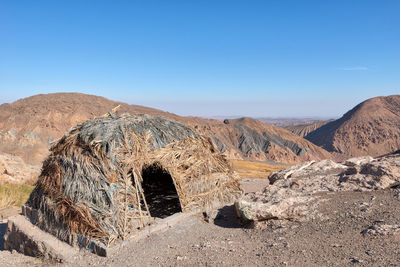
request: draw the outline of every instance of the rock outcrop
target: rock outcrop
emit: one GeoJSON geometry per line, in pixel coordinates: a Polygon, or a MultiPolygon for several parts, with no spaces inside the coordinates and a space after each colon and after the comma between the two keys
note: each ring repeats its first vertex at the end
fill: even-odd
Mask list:
{"type": "Polygon", "coordinates": [[[294,166],[290,168],[278,171],[269,176],[270,184],[262,191],[247,194],[235,204],[238,212],[243,219],[250,221],[260,221],[272,219],[293,219],[298,220],[310,218],[314,215],[316,205],[322,200],[321,195],[325,192],[356,191],[365,191],[383,189],[393,187],[399,185],[400,181],[400,154],[395,153],[377,158],[367,157],[363,157],[350,159],[342,163],[336,163],[330,160],[314,161],[308,162],[294,166]]]}
{"type": "Polygon", "coordinates": [[[35,181],[40,171],[40,164],[33,165],[25,163],[20,157],[11,155],[4,153],[0,153],[0,183],[15,183],[19,184],[32,182],[35,181]]]}

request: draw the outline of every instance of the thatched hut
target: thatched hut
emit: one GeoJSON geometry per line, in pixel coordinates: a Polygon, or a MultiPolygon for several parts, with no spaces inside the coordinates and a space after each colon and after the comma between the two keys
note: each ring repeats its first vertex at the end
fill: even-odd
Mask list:
{"type": "Polygon", "coordinates": [[[57,143],[52,146],[50,156],[44,161],[41,174],[33,191],[26,205],[30,211],[26,214],[34,224],[72,245],[86,245],[91,239],[108,245],[132,235],[141,228],[151,223],[156,216],[162,218],[177,212],[203,211],[217,208],[231,202],[241,195],[238,181],[225,158],[218,152],[211,139],[200,135],[181,123],[163,118],[146,115],[131,116],[126,114],[117,117],[111,114],[110,116],[87,121],[75,127],[57,143]]]}

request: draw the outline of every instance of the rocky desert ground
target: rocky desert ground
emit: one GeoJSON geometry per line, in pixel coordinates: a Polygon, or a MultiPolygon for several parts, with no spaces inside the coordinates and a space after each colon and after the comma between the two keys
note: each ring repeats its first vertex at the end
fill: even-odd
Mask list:
{"type": "MultiPolygon", "coordinates": [[[[70,262],[60,264],[27,257],[15,252],[1,251],[0,266],[7,266],[154,266],[398,266],[400,262],[400,254],[398,250],[400,243],[400,186],[400,154],[393,154],[378,158],[365,157],[349,160],[341,164],[328,161],[309,162],[276,172],[268,179],[242,179],[242,187],[246,192],[245,197],[235,205],[250,205],[251,212],[246,216],[238,217],[234,206],[227,206],[215,212],[194,215],[164,232],[152,234],[142,239],[127,244],[106,258],[97,256],[87,251],[83,251],[70,262]]],[[[4,233],[5,223],[0,227],[4,233]]]]}

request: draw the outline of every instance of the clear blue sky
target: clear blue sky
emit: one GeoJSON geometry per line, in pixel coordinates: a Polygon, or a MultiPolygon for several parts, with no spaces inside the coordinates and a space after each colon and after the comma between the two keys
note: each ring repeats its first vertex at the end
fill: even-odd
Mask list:
{"type": "Polygon", "coordinates": [[[249,0],[175,1],[104,1],[96,0],[64,1],[0,0],[0,104],[39,93],[60,92],[80,92],[99,95],[115,100],[155,107],[183,115],[238,115],[276,117],[291,117],[312,116],[329,117],[342,115],[345,111],[361,101],[374,96],[400,94],[400,1],[369,0],[321,1],[253,1],[249,0]]]}

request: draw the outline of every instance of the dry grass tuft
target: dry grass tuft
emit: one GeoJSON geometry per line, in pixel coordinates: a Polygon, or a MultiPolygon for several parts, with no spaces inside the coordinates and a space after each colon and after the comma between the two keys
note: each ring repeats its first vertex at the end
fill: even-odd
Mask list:
{"type": "Polygon", "coordinates": [[[34,187],[35,186],[20,184],[1,184],[0,187],[0,209],[13,206],[17,206],[19,207],[25,203],[29,197],[34,187]]]}
{"type": "Polygon", "coordinates": [[[232,160],[231,163],[234,171],[236,171],[240,177],[241,178],[268,178],[268,177],[272,172],[288,167],[284,165],[273,165],[265,163],[257,162],[242,160],[232,160]]]}

